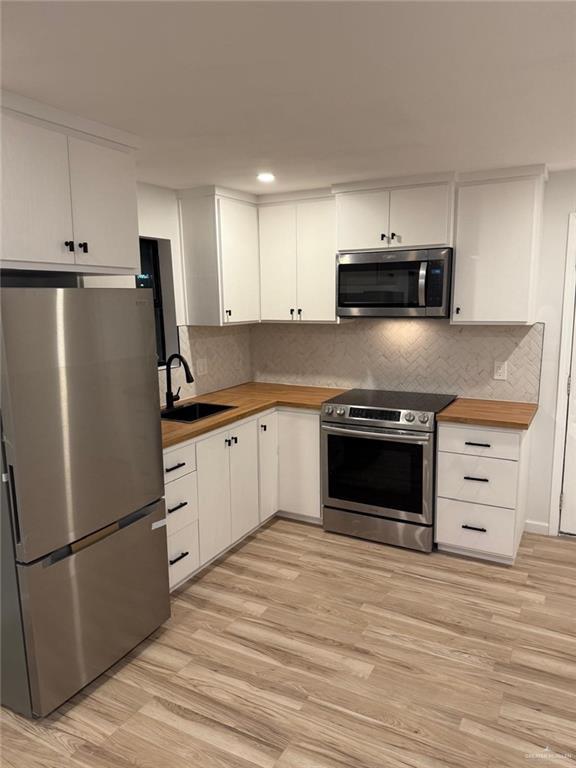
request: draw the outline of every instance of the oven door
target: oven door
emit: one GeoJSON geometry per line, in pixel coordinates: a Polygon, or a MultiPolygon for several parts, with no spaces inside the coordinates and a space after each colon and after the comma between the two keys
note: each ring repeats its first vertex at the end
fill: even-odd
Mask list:
{"type": "Polygon", "coordinates": [[[421,433],[398,430],[373,431],[361,428],[340,427],[323,424],[321,433],[322,463],[322,492],[323,504],[331,507],[426,525],[433,525],[433,487],[434,433],[421,433]]]}
{"type": "Polygon", "coordinates": [[[338,316],[426,316],[426,285],[428,269],[428,261],[426,253],[415,251],[398,254],[370,253],[345,254],[338,256],[338,316]]]}

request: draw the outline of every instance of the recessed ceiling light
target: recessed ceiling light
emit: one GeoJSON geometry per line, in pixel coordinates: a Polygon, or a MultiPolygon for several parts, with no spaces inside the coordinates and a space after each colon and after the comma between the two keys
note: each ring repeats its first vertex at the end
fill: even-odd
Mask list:
{"type": "Polygon", "coordinates": [[[275,178],[274,174],[270,172],[262,172],[257,175],[257,177],[260,182],[267,183],[274,182],[275,178]]]}

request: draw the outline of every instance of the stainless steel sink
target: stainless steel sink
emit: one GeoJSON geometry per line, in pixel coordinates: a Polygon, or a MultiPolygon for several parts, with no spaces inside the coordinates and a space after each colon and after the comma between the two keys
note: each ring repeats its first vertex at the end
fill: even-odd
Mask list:
{"type": "Polygon", "coordinates": [[[165,410],[161,412],[161,418],[163,419],[184,422],[193,422],[206,417],[234,408],[236,406],[230,406],[217,404],[203,403],[192,403],[192,404],[175,407],[169,410],[165,410]]]}

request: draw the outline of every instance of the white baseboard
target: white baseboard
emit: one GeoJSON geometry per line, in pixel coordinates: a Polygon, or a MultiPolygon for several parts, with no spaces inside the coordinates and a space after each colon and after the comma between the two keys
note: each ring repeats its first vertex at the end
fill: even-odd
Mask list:
{"type": "Polygon", "coordinates": [[[549,532],[549,527],[548,523],[539,521],[531,521],[527,520],[524,525],[524,529],[526,532],[544,535],[551,535],[549,532]]]}

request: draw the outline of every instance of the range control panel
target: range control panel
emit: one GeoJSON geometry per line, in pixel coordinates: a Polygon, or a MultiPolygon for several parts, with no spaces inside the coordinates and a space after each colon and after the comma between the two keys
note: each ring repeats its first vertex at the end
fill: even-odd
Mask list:
{"type": "Polygon", "coordinates": [[[325,404],[322,409],[322,420],[326,422],[354,424],[366,426],[375,426],[393,428],[401,428],[422,431],[433,431],[435,422],[434,412],[388,409],[371,407],[351,406],[336,404],[325,404]]]}

